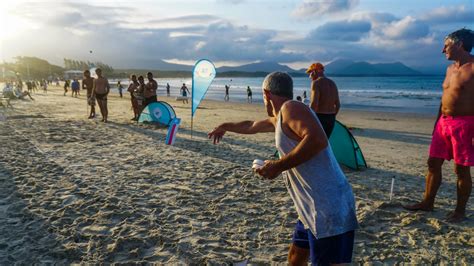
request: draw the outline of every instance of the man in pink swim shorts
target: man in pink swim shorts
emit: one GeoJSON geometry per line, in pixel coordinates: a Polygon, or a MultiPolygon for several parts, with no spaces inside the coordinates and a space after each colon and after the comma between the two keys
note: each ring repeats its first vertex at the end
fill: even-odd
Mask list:
{"type": "Polygon", "coordinates": [[[448,60],[455,61],[452,65],[448,66],[445,79],[443,83],[443,92],[440,111],[434,130],[430,147],[424,197],[420,203],[403,207],[409,210],[415,211],[419,210],[432,212],[437,191],[440,186],[442,177],[442,166],[445,160],[454,159],[455,167],[455,172],[458,178],[457,185],[457,202],[456,209],[448,215],[448,221],[459,222],[465,219],[465,211],[472,187],[472,180],[469,167],[474,166],[474,56],[470,54],[474,41],[474,32],[464,28],[449,34],[445,39],[443,52],[448,60]]]}

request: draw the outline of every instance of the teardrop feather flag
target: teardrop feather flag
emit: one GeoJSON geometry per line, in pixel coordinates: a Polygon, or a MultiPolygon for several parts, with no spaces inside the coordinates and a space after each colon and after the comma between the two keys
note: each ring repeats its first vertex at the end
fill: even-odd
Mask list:
{"type": "Polygon", "coordinates": [[[210,61],[206,59],[202,59],[197,61],[195,65],[193,70],[192,89],[192,106],[191,111],[192,109],[191,117],[193,117],[198,106],[204,97],[209,87],[214,79],[216,75],[216,70],[214,64],[210,61]]]}

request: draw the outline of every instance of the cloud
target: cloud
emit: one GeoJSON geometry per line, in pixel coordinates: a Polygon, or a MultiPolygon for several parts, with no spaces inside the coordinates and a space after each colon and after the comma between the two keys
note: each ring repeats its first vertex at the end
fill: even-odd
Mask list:
{"type": "MultiPolygon", "coordinates": [[[[163,17],[144,9],[123,6],[113,7],[99,6],[83,3],[58,2],[53,5],[31,2],[19,7],[14,11],[35,25],[14,38],[2,41],[2,48],[7,59],[17,55],[30,55],[45,58],[57,64],[62,64],[63,57],[106,62],[118,68],[122,67],[153,68],[157,61],[163,59],[184,62],[193,62],[197,59],[205,57],[217,62],[234,62],[276,61],[281,63],[306,62],[315,60],[329,61],[339,58],[377,62],[387,62],[400,61],[413,65],[420,64],[440,64],[445,61],[440,52],[444,35],[448,29],[466,20],[466,13],[470,10],[459,7],[445,7],[431,10],[421,15],[410,15],[399,17],[387,12],[376,12],[360,11],[344,14],[346,18],[336,20],[332,17],[325,17],[324,24],[316,25],[311,31],[293,30],[264,29],[239,23],[211,13],[207,14],[178,15],[174,17],[163,17]],[[459,12],[453,17],[447,16],[453,12],[459,12]],[[95,51],[90,55],[89,50],[95,51]]],[[[337,12],[354,8],[358,1],[299,1],[305,12],[309,12],[307,16],[337,12]]]]}
{"type": "Polygon", "coordinates": [[[397,21],[392,22],[388,24],[386,28],[382,30],[385,37],[394,40],[410,40],[422,38],[429,34],[429,26],[425,23],[414,18],[410,16],[407,16],[402,19],[397,21]]]}
{"type": "Polygon", "coordinates": [[[397,17],[390,13],[384,12],[357,12],[351,14],[350,20],[366,20],[370,21],[373,26],[376,25],[384,24],[399,20],[397,17]]]}
{"type": "Polygon", "coordinates": [[[247,1],[245,0],[216,0],[218,4],[219,3],[226,4],[231,4],[235,5],[237,4],[241,4],[247,1]]]}
{"type": "Polygon", "coordinates": [[[359,0],[305,0],[292,12],[292,16],[300,18],[302,17],[306,18],[317,17],[328,14],[333,13],[337,13],[343,11],[350,10],[358,4],[359,0]]]}
{"type": "MultiPolygon", "coordinates": [[[[277,35],[277,31],[262,29],[258,29],[243,25],[238,25],[220,17],[206,14],[173,17],[162,19],[146,19],[147,16],[114,16],[109,14],[110,10],[103,11],[93,6],[85,4],[80,5],[63,3],[57,9],[55,13],[22,11],[28,13],[28,17],[33,21],[40,20],[44,22],[38,30],[29,29],[25,34],[21,43],[8,42],[4,46],[20,54],[36,54],[37,56],[49,58],[53,55],[59,57],[61,62],[63,57],[83,59],[98,61],[103,61],[118,67],[152,67],[153,63],[161,59],[194,60],[203,57],[218,61],[273,61],[286,62],[305,59],[303,52],[286,51],[283,42],[273,40],[277,35]],[[32,47],[31,42],[42,32],[47,32],[49,37],[43,39],[32,47]],[[85,51],[94,50],[93,55],[88,55],[85,51]],[[86,15],[90,10],[95,10],[93,15],[86,15]]],[[[118,9],[112,11],[119,13],[124,10],[118,9]]]]}
{"type": "Polygon", "coordinates": [[[193,54],[210,54],[214,59],[221,60],[229,60],[246,61],[253,60],[287,62],[305,58],[301,52],[300,54],[289,52],[284,52],[284,44],[272,41],[277,33],[271,30],[262,30],[252,29],[246,26],[236,26],[228,22],[210,24],[204,35],[205,44],[199,45],[199,49],[193,51],[193,54]]]}
{"type": "Polygon", "coordinates": [[[420,17],[420,20],[425,21],[428,23],[435,23],[439,24],[444,23],[461,23],[474,24],[474,9],[461,5],[459,6],[455,6],[443,7],[436,8],[428,12],[420,17]]]}
{"type": "Polygon", "coordinates": [[[78,12],[67,12],[51,18],[48,22],[49,24],[56,25],[61,25],[66,27],[75,25],[82,21],[85,18],[78,12]]]}
{"type": "Polygon", "coordinates": [[[317,39],[322,40],[334,40],[355,42],[359,40],[368,34],[371,29],[371,23],[368,21],[359,20],[355,21],[349,21],[345,20],[341,21],[329,22],[320,26],[313,30],[309,33],[308,38],[315,40],[317,39]]]}

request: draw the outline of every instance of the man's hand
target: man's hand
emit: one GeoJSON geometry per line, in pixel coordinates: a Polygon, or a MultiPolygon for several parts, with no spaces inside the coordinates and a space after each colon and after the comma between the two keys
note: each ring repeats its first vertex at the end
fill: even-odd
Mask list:
{"type": "Polygon", "coordinates": [[[219,143],[222,138],[224,135],[226,131],[227,130],[224,130],[222,125],[219,126],[215,128],[215,129],[208,133],[208,137],[209,139],[213,139],[213,143],[215,144],[219,143]]]}
{"type": "Polygon", "coordinates": [[[256,169],[256,173],[260,175],[264,178],[266,179],[270,179],[270,180],[275,178],[282,173],[283,169],[281,169],[281,168],[277,162],[278,161],[270,160],[266,160],[264,165],[260,168],[256,169]]]}

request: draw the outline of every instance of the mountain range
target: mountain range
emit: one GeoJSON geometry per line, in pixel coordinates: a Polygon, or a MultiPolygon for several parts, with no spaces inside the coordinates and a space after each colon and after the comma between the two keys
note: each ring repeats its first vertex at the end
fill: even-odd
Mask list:
{"type": "Polygon", "coordinates": [[[327,75],[336,75],[359,76],[414,76],[422,75],[424,74],[407,66],[400,62],[388,63],[383,63],[373,64],[366,62],[356,62],[348,60],[337,60],[330,63],[325,66],[325,71],[327,75]]]}
{"type": "MultiPolygon", "coordinates": [[[[375,64],[362,61],[358,62],[342,59],[333,61],[325,66],[325,71],[327,75],[340,76],[413,76],[424,75],[424,73],[413,69],[400,62],[388,63],[379,63],[375,64]]],[[[295,70],[285,65],[274,62],[260,62],[256,63],[252,63],[239,66],[223,66],[216,69],[218,74],[232,73],[232,75],[237,76],[241,74],[245,76],[257,72],[263,75],[270,72],[277,71],[287,72],[297,76],[306,75],[304,69],[295,70]]],[[[147,67],[150,68],[162,71],[183,71],[187,72],[192,71],[193,66],[187,65],[168,63],[162,60],[152,62],[148,62],[147,67]]]]}

